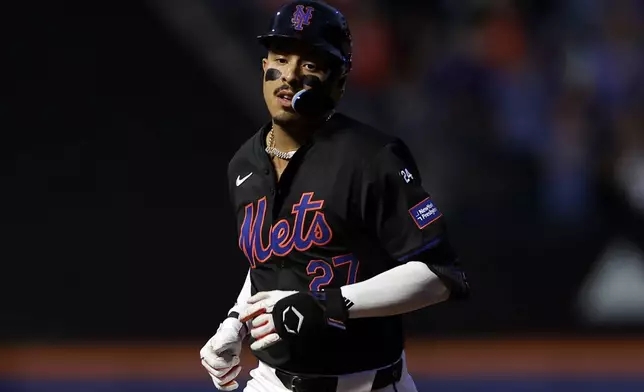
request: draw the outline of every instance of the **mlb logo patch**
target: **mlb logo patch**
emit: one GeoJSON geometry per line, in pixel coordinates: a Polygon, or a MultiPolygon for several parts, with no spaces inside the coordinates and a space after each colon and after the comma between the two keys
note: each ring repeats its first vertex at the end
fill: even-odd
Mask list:
{"type": "Polygon", "coordinates": [[[423,229],[436,220],[442,216],[442,214],[428,197],[410,209],[409,208],[409,213],[419,229],[423,229]]]}

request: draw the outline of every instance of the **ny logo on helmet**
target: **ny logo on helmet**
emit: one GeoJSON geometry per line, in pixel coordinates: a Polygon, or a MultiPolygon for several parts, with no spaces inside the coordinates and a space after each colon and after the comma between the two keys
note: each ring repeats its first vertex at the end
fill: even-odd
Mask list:
{"type": "Polygon", "coordinates": [[[305,7],[302,5],[297,5],[292,17],[291,21],[293,24],[295,30],[303,31],[303,25],[309,25],[311,21],[313,15],[314,8],[310,6],[305,7]]]}

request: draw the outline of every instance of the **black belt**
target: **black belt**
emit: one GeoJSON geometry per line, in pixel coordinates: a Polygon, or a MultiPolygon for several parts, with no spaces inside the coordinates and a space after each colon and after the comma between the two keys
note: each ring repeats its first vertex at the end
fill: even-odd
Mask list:
{"type": "MultiPolygon", "coordinates": [[[[305,376],[295,375],[276,369],[276,375],[286,388],[294,392],[336,392],[338,383],[338,377],[330,376],[305,376]]],[[[377,371],[372,386],[372,390],[376,390],[381,389],[400,381],[402,372],[402,359],[399,359],[397,362],[386,368],[381,369],[377,371]]]]}

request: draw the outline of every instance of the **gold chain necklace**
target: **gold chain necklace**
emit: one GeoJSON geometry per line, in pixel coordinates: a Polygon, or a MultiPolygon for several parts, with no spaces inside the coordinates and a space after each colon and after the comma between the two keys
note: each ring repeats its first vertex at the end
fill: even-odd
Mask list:
{"type": "Polygon", "coordinates": [[[296,152],[298,150],[294,150],[286,152],[281,151],[276,148],[275,149],[275,145],[273,131],[272,127],[268,134],[268,144],[265,150],[268,155],[272,156],[277,157],[284,160],[290,160],[296,152]]]}

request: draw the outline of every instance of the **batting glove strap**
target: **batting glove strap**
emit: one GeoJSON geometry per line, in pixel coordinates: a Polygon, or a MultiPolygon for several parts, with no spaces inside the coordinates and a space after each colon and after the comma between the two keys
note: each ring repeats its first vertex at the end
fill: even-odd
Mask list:
{"type": "Polygon", "coordinates": [[[348,308],[339,288],[318,292],[300,292],[281,299],[275,305],[272,312],[276,331],[282,339],[313,336],[329,328],[336,330],[346,330],[346,321],[348,317],[348,308]]]}

